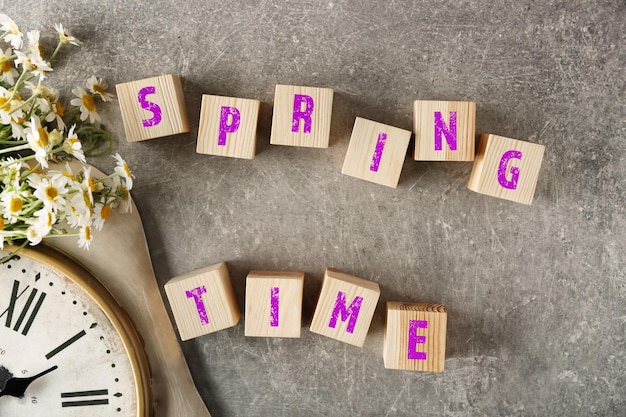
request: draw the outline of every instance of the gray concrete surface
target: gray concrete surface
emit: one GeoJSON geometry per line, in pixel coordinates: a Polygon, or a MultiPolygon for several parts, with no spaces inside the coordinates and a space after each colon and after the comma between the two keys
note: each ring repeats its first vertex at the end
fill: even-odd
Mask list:
{"type": "MultiPolygon", "coordinates": [[[[129,161],[136,175],[135,199],[145,226],[160,287],[170,278],[219,261],[227,262],[242,307],[245,276],[250,269],[290,269],[306,271],[304,322],[310,320],[325,267],[330,266],[380,283],[382,297],[363,349],[314,334],[305,329],[300,340],[245,338],[242,325],[181,344],[200,392],[213,416],[626,416],[626,278],[625,274],[626,126],[626,3],[622,1],[345,1],[121,1],[0,1],[1,10],[15,18],[25,29],[50,29],[53,22],[62,22],[85,45],[63,51],[52,79],[60,87],[68,89],[95,73],[113,84],[169,73],[182,76],[192,131],[188,134],[131,144],[126,144],[117,103],[103,109],[103,120],[116,139],[116,149],[129,161]],[[473,100],[477,102],[477,133],[494,133],[547,146],[533,205],[527,206],[477,194],[466,188],[472,163],[423,163],[407,159],[396,191],[340,174],[354,119],[358,116],[412,130],[412,102],[416,99],[473,100]],[[385,370],[382,359],[384,303],[389,300],[436,302],[448,307],[446,372],[437,374],[385,370]],[[331,87],[336,92],[329,150],[269,146],[274,85],[278,83],[331,87]],[[195,146],[202,93],[262,99],[256,159],[250,161],[195,154],[195,146]]],[[[114,167],[110,157],[91,161],[105,171],[114,167]]]]}

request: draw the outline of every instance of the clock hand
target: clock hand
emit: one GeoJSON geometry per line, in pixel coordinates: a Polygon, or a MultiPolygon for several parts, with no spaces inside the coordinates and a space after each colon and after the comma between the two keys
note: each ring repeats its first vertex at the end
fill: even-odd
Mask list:
{"type": "Polygon", "coordinates": [[[0,392],[0,397],[7,395],[19,398],[23,397],[25,392],[27,388],[32,382],[41,377],[59,368],[56,365],[38,374],[31,377],[25,378],[14,377],[10,378],[6,381],[4,386],[0,392]]]}

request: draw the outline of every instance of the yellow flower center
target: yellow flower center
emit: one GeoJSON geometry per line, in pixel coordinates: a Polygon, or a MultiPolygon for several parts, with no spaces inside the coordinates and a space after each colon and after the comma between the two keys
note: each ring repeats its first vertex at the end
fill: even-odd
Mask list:
{"type": "Polygon", "coordinates": [[[90,241],[91,239],[91,231],[89,226],[86,226],[85,229],[85,239],[86,241],[90,241]]]}
{"type": "Polygon", "coordinates": [[[132,176],[132,172],[131,172],[129,167],[128,164],[125,163],[123,168],[124,168],[125,171],[128,177],[131,177],[132,176]]]}
{"type": "Polygon", "coordinates": [[[0,230],[3,230],[5,226],[5,223],[3,219],[1,217],[0,220],[0,230]]]}
{"type": "Polygon", "coordinates": [[[111,206],[105,205],[102,209],[100,215],[100,216],[103,220],[107,220],[109,217],[111,213],[111,206]]]}
{"type": "MultiPolygon", "coordinates": [[[[5,73],[10,71],[13,68],[12,61],[8,60],[4,62],[0,65],[0,67],[1,71],[5,73]]],[[[4,57],[3,58],[4,60],[4,57]]]]}
{"type": "Polygon", "coordinates": [[[95,109],[95,103],[93,97],[89,94],[84,94],[82,97],[82,102],[85,107],[89,112],[93,112],[95,109]]]}
{"type": "Polygon", "coordinates": [[[58,191],[55,187],[51,186],[47,186],[45,190],[45,194],[47,199],[49,200],[53,200],[57,198],[59,194],[58,191]]]}
{"type": "Polygon", "coordinates": [[[63,175],[66,177],[72,180],[72,181],[76,181],[76,177],[70,173],[66,171],[65,172],[64,170],[63,175]]]}
{"type": "Polygon", "coordinates": [[[52,216],[51,212],[48,212],[47,215],[48,219],[47,226],[50,227],[52,226],[52,216]]]}
{"type": "Polygon", "coordinates": [[[64,109],[60,103],[58,102],[54,102],[56,103],[53,103],[55,109],[55,113],[60,117],[63,117],[64,115],[64,109]]]}
{"type": "Polygon", "coordinates": [[[23,206],[23,200],[17,197],[13,197],[10,202],[9,207],[10,211],[13,213],[18,213],[22,210],[23,206]]]}
{"type": "Polygon", "coordinates": [[[95,92],[100,94],[103,95],[106,93],[106,89],[104,89],[101,85],[97,84],[93,84],[92,87],[92,88],[95,92]]]}
{"type": "Polygon", "coordinates": [[[49,145],[48,133],[45,129],[40,127],[39,129],[38,127],[39,140],[37,143],[39,146],[44,147],[49,145]]]}
{"type": "Polygon", "coordinates": [[[88,186],[90,190],[90,191],[95,192],[95,186],[94,181],[92,177],[91,176],[88,180],[88,186]]]}
{"type": "Polygon", "coordinates": [[[4,97],[0,97],[0,106],[4,106],[8,100],[8,99],[4,97]]]}

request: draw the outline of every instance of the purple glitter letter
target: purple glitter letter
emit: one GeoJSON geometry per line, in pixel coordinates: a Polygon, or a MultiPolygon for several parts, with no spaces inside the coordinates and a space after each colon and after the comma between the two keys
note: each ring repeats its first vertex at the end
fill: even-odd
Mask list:
{"type": "Polygon", "coordinates": [[[220,114],[220,128],[218,138],[218,146],[225,146],[227,133],[233,133],[237,131],[240,125],[240,112],[236,107],[222,106],[220,114]],[[229,124],[229,116],[232,118],[229,124]]]}
{"type": "Polygon", "coordinates": [[[142,125],[145,127],[150,127],[158,125],[162,119],[162,111],[160,107],[155,103],[150,102],[145,99],[148,94],[155,94],[157,89],[153,86],[148,86],[140,89],[138,93],[138,101],[143,109],[149,111],[153,114],[153,117],[149,119],[142,119],[142,125]]]}
{"type": "Polygon", "coordinates": [[[270,327],[279,327],[279,287],[272,287],[270,295],[270,327]]]}
{"type": "Polygon", "coordinates": [[[457,126],[457,112],[450,111],[450,128],[448,129],[442,117],[441,112],[434,112],[434,130],[435,150],[440,152],[443,148],[441,137],[444,136],[451,150],[457,150],[457,126]]]}
{"type": "Polygon", "coordinates": [[[209,321],[206,309],[204,303],[202,299],[202,295],[206,293],[207,291],[205,286],[201,286],[193,289],[190,291],[186,291],[187,298],[193,298],[195,303],[196,307],[200,320],[203,325],[209,324],[209,321]]]}
{"type": "Polygon", "coordinates": [[[300,123],[300,119],[304,119],[304,126],[303,133],[311,133],[312,125],[312,120],[311,115],[314,109],[314,102],[313,98],[307,95],[295,94],[294,98],[294,102],[292,122],[292,127],[291,131],[295,133],[299,132],[300,123]],[[305,110],[302,109],[303,102],[305,105],[305,110]]]}
{"type": "Polygon", "coordinates": [[[346,294],[340,291],[338,291],[336,302],[332,312],[330,321],[328,327],[335,328],[337,323],[338,316],[341,315],[341,321],[346,321],[350,317],[346,330],[349,333],[354,333],[354,330],[363,299],[364,297],[356,296],[349,307],[346,309],[346,294]]]}
{"type": "Polygon", "coordinates": [[[428,328],[428,321],[420,320],[409,320],[408,345],[408,360],[427,360],[427,352],[417,352],[417,344],[426,344],[426,336],[421,336],[416,334],[418,328],[428,328]]]}
{"type": "Polygon", "coordinates": [[[516,190],[519,177],[520,171],[518,167],[511,167],[510,172],[511,176],[511,180],[508,180],[506,176],[508,163],[510,159],[517,159],[521,160],[522,156],[522,152],[515,150],[507,150],[503,155],[500,160],[499,166],[497,174],[499,184],[503,187],[507,189],[516,190]]]}
{"type": "Polygon", "coordinates": [[[370,167],[370,171],[377,172],[379,168],[380,162],[385,145],[387,137],[387,133],[379,133],[374,153],[370,167]]]}

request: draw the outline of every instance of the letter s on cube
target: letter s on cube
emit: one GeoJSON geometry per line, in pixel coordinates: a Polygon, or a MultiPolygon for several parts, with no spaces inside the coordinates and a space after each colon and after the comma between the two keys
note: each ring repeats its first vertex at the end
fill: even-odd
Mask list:
{"type": "Polygon", "coordinates": [[[533,199],[545,148],[541,145],[490,134],[484,134],[481,138],[468,184],[468,188],[475,192],[525,204],[531,204],[533,199]]]}
{"type": "Polygon", "coordinates": [[[128,142],[136,142],[166,136],[174,135],[189,132],[189,128],[182,86],[180,78],[175,75],[163,75],[163,76],[117,84],[116,88],[126,137],[128,142]]]}

